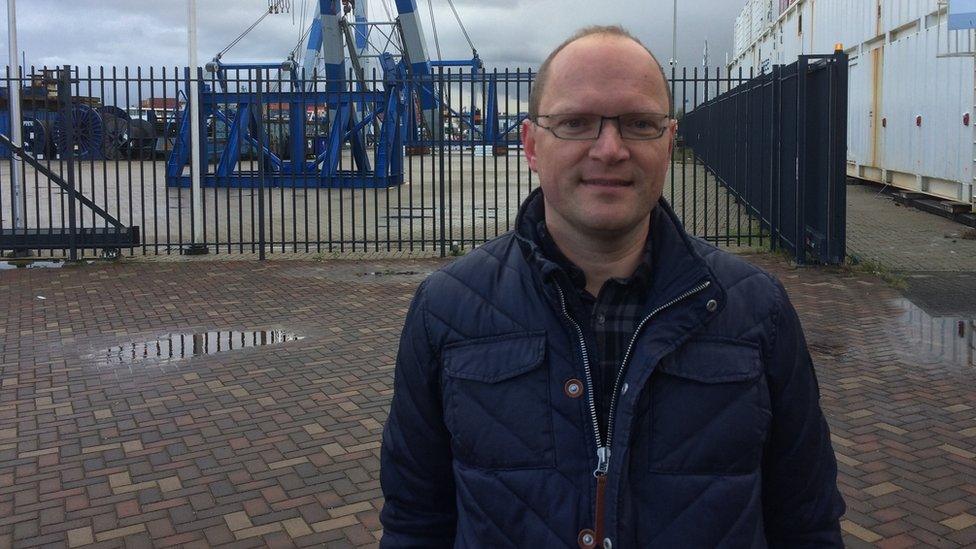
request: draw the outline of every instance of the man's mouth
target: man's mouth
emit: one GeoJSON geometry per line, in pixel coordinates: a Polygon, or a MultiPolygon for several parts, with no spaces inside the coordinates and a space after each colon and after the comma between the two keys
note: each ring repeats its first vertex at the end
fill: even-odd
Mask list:
{"type": "Polygon", "coordinates": [[[582,184],[584,185],[600,187],[623,187],[630,186],[631,182],[627,180],[607,178],[594,178],[592,179],[586,179],[582,180],[582,184]]]}

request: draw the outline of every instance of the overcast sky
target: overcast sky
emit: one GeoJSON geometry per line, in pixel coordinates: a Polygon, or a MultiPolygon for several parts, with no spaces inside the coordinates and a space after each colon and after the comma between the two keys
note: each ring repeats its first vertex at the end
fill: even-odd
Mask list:
{"type": "MultiPolygon", "coordinates": [[[[186,0],[21,0],[17,3],[18,49],[26,53],[27,64],[52,66],[66,63],[83,66],[182,66],[187,65],[186,0]]],[[[576,0],[455,0],[455,5],[479,55],[489,67],[537,67],[548,51],[574,30],[587,24],[622,24],[644,41],[666,65],[672,53],[672,2],[668,0],[618,0],[603,2],[576,0]]],[[[704,40],[708,38],[710,66],[724,65],[726,52],[731,51],[733,23],[745,0],[681,0],[678,7],[678,66],[701,65],[704,40]]],[[[267,7],[267,0],[198,0],[199,61],[203,65],[256,20],[267,7]]],[[[317,0],[291,0],[292,13],[269,16],[223,58],[227,61],[280,61],[294,48],[310,20],[301,21],[302,4],[317,5],[317,0]]],[[[470,59],[471,53],[446,0],[417,0],[431,57],[436,56],[428,2],[433,2],[436,26],[443,59],[470,59]]],[[[6,4],[1,16],[4,39],[0,45],[0,66],[7,64],[8,57],[6,4]]],[[[371,0],[370,8],[372,20],[388,20],[380,0],[371,0]]]]}

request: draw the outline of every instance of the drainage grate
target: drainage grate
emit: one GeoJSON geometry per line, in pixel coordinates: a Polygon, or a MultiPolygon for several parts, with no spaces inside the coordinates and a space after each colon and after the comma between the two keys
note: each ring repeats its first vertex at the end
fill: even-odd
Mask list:
{"type": "Polygon", "coordinates": [[[415,219],[434,218],[435,212],[435,207],[390,207],[386,216],[387,219],[415,219]]]}

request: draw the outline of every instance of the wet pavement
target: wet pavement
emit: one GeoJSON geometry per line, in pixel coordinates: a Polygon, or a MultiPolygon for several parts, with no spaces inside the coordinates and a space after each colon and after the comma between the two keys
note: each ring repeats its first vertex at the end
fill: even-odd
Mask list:
{"type": "MultiPolygon", "coordinates": [[[[279,546],[374,546],[380,534],[379,444],[392,390],[393,365],[401,323],[417,283],[444,260],[338,261],[274,261],[263,264],[253,260],[97,263],[64,269],[9,269],[0,275],[0,434],[0,547],[279,546]],[[178,346],[185,357],[169,358],[178,346]]],[[[912,302],[876,278],[835,269],[792,268],[773,255],[751,255],[747,258],[780,276],[796,304],[813,354],[840,467],[840,485],[850,508],[842,524],[849,547],[962,546],[976,544],[976,372],[973,360],[974,314],[938,303],[912,302]]]]}

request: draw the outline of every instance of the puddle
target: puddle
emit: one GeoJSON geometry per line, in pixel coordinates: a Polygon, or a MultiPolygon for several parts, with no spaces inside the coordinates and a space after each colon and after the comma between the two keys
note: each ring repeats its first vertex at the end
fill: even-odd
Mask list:
{"type": "Polygon", "coordinates": [[[61,268],[66,264],[62,261],[42,260],[14,260],[10,261],[0,261],[0,270],[46,268],[61,268]]]}
{"type": "Polygon", "coordinates": [[[358,276],[407,276],[424,275],[429,274],[429,272],[411,271],[401,271],[387,270],[385,271],[374,271],[370,272],[362,273],[358,276]]]}
{"type": "Polygon", "coordinates": [[[962,366],[976,367],[976,319],[951,316],[933,317],[907,299],[900,299],[895,302],[904,310],[898,320],[908,328],[908,342],[921,358],[934,361],[938,360],[962,366]]]}
{"type": "Polygon", "coordinates": [[[110,348],[102,352],[91,355],[105,365],[129,364],[144,361],[169,361],[254,347],[279,344],[304,339],[304,336],[300,336],[280,330],[259,330],[257,331],[213,331],[197,333],[181,333],[167,334],[155,340],[140,342],[134,342],[110,348]]]}

